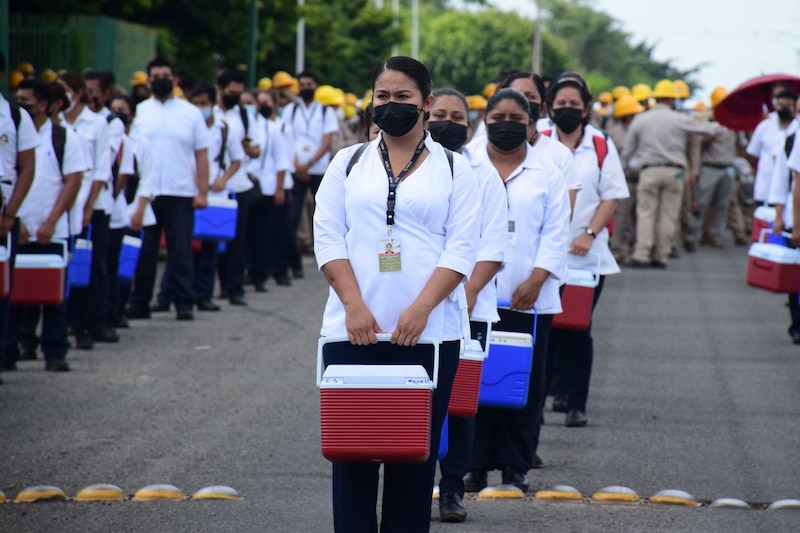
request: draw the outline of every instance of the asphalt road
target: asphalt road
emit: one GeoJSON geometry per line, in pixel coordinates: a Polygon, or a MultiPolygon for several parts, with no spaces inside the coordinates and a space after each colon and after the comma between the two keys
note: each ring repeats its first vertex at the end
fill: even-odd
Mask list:
{"type": "MultiPolygon", "coordinates": [[[[0,505],[0,532],[209,532],[331,532],[330,466],[319,452],[318,394],[314,379],[316,341],[327,288],[308,258],[305,278],[289,288],[270,286],[269,294],[248,294],[250,306],[197,315],[193,323],[177,323],[171,313],[134,323],[119,345],[101,345],[91,352],[70,351],[71,374],[44,373],[42,361],[21,363],[19,372],[4,373],[0,394],[0,488],[10,499],[27,486],[53,483],[72,496],[91,483],[115,483],[131,494],[145,485],[170,482],[189,494],[207,485],[228,484],[243,493],[244,501],[190,501],[93,503],[63,502],[0,505]]],[[[540,453],[547,467],[530,473],[533,491],[563,482],[575,487],[587,497],[606,485],[625,485],[645,498],[668,488],[686,490],[703,502],[731,496],[759,505],[783,498],[800,498],[800,386],[800,349],[789,342],[784,298],[745,286],[745,248],[704,250],[671,263],[667,271],[629,270],[609,279],[595,315],[595,365],[587,429],[565,429],[562,414],[547,412],[540,453]]],[[[557,532],[655,531],[750,532],[800,531],[800,510],[779,511],[673,507],[650,504],[554,503],[529,499],[513,501],[468,501],[469,521],[460,525],[441,524],[434,506],[432,532],[552,531],[557,532]]]]}

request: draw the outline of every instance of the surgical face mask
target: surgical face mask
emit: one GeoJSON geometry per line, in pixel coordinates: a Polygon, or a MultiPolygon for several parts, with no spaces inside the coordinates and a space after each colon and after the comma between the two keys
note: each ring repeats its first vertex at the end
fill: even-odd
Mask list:
{"type": "Polygon", "coordinates": [[[553,121],[559,129],[565,133],[569,134],[573,132],[582,124],[583,118],[583,111],[576,108],[565,107],[561,108],[553,109],[553,121]]]}
{"type": "Polygon", "coordinates": [[[208,106],[209,107],[201,107],[199,108],[205,120],[208,120],[212,115],[213,110],[212,107],[208,106]]]}
{"type": "Polygon", "coordinates": [[[346,116],[345,111],[343,108],[340,107],[336,109],[336,114],[337,118],[341,121],[345,120],[346,116]]]}
{"type": "Polygon", "coordinates": [[[245,105],[245,108],[251,115],[256,116],[257,114],[257,109],[255,105],[245,105]]]}
{"type": "Polygon", "coordinates": [[[674,100],[675,104],[675,110],[679,111],[683,110],[683,101],[679,99],[676,99],[674,100]]]}
{"type": "Polygon", "coordinates": [[[30,104],[26,104],[18,103],[18,107],[23,109],[32,117],[34,116],[32,110],[32,105],[30,104]]]}
{"type": "Polygon", "coordinates": [[[784,122],[790,121],[793,117],[793,114],[791,109],[787,108],[780,108],[777,110],[777,114],[780,120],[784,122]]]}
{"type": "Polygon", "coordinates": [[[489,142],[497,148],[504,151],[510,151],[515,149],[527,141],[527,125],[519,122],[504,121],[502,122],[497,122],[487,125],[487,135],[489,142]]]}
{"type": "Polygon", "coordinates": [[[535,102],[529,101],[529,105],[531,113],[530,117],[534,120],[538,120],[540,112],[541,108],[541,104],[539,102],[535,102]]]}
{"type": "Polygon", "coordinates": [[[374,114],[373,121],[387,134],[393,137],[400,137],[410,132],[418,121],[420,110],[413,104],[406,104],[394,102],[389,103],[374,107],[374,114]]]}
{"type": "Polygon", "coordinates": [[[240,99],[240,95],[236,94],[236,95],[223,94],[221,99],[226,109],[231,109],[239,103],[240,99]]]}
{"type": "Polygon", "coordinates": [[[166,98],[173,90],[173,82],[171,79],[163,78],[159,78],[152,81],[151,84],[152,91],[155,97],[162,99],[166,98]]]}
{"type": "Polygon", "coordinates": [[[70,92],[66,92],[66,96],[70,103],[66,110],[64,111],[68,112],[71,111],[75,107],[77,103],[73,98],[74,95],[70,92]]]}
{"type": "Polygon", "coordinates": [[[776,98],[772,98],[771,102],[773,110],[777,108],[777,100],[776,98]]]}
{"type": "Polygon", "coordinates": [[[265,105],[261,105],[259,109],[260,114],[265,118],[268,119],[271,117],[273,110],[271,106],[265,105]]]}
{"type": "Polygon", "coordinates": [[[314,89],[303,89],[299,91],[300,96],[303,100],[304,102],[308,103],[312,101],[314,97],[315,91],[314,89]]]}
{"type": "Polygon", "coordinates": [[[467,138],[467,126],[453,122],[449,120],[442,120],[438,121],[430,121],[428,124],[428,129],[433,140],[452,151],[459,151],[465,143],[467,138]]]}
{"type": "Polygon", "coordinates": [[[474,110],[470,110],[468,114],[468,121],[473,122],[477,120],[479,116],[478,111],[474,110]]]}

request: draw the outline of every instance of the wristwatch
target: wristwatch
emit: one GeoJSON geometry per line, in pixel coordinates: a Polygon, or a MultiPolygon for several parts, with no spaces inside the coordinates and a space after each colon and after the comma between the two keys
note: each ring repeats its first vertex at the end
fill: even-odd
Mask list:
{"type": "Polygon", "coordinates": [[[596,238],[597,236],[597,235],[592,229],[587,227],[585,231],[585,233],[593,238],[596,238]]]}

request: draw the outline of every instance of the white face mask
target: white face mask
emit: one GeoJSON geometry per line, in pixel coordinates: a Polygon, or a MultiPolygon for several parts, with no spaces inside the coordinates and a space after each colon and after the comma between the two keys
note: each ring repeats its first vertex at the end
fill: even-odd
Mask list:
{"type": "Polygon", "coordinates": [[[73,100],[73,96],[75,96],[70,92],[66,92],[67,99],[70,101],[70,104],[65,111],[68,112],[75,108],[77,101],[73,100]]]}
{"type": "Polygon", "coordinates": [[[336,115],[339,120],[345,120],[346,114],[345,115],[345,110],[342,108],[340,107],[336,109],[336,115]]]}

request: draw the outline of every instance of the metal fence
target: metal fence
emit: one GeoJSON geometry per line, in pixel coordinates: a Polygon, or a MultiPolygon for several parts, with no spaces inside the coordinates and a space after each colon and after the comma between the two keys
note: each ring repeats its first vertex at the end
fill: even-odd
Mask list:
{"type": "Polygon", "coordinates": [[[30,62],[40,72],[48,68],[55,70],[66,69],[80,72],[88,68],[108,70],[112,71],[120,85],[127,86],[132,73],[137,70],[143,70],[148,61],[156,55],[157,29],[102,16],[35,15],[12,13],[10,17],[9,48],[9,65],[11,69],[22,61],[30,62]]]}

